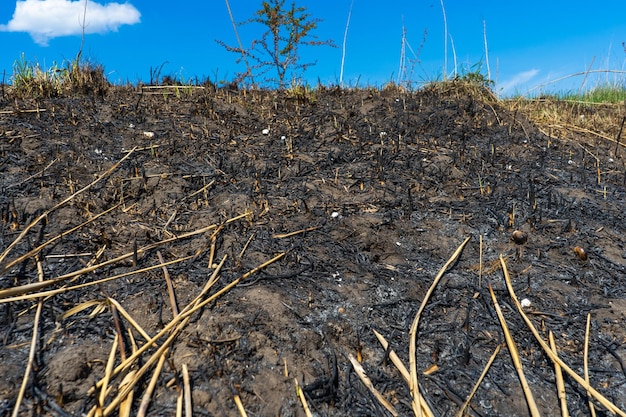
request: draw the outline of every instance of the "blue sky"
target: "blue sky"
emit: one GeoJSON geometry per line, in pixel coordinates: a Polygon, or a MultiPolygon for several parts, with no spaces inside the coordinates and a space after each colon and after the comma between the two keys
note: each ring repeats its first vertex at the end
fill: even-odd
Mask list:
{"type": "MultiPolygon", "coordinates": [[[[626,1],[528,0],[523,2],[444,0],[448,27],[447,60],[444,60],[444,29],[441,0],[297,0],[297,4],[306,7],[312,16],[321,19],[316,33],[320,39],[332,39],[338,48],[322,47],[301,49],[302,62],[318,62],[305,73],[305,80],[314,83],[337,84],[340,80],[343,37],[350,7],[353,3],[347,38],[343,80],[349,86],[381,85],[398,80],[402,42],[403,24],[406,31],[406,59],[419,59],[411,78],[417,82],[443,78],[445,61],[448,77],[454,73],[454,55],[458,72],[480,62],[487,70],[483,33],[486,26],[491,78],[497,82],[496,91],[503,95],[522,93],[547,83],[548,88],[578,89],[584,77],[570,77],[558,84],[551,84],[555,79],[586,70],[593,61],[592,70],[626,70],[626,53],[622,44],[626,39],[626,1]]],[[[162,67],[161,75],[172,75],[185,80],[208,77],[212,80],[228,80],[244,68],[235,64],[237,56],[217,44],[216,38],[235,46],[236,40],[224,0],[189,0],[176,2],[161,0],[89,0],[87,4],[86,33],[83,56],[103,65],[109,78],[118,83],[149,81],[151,69],[162,67]]],[[[0,5],[0,72],[12,75],[14,62],[23,53],[27,60],[38,62],[44,68],[74,58],[80,47],[82,14],[85,0],[1,0],[0,5]]],[[[261,0],[229,0],[236,21],[247,20],[260,6],[261,0]]],[[[239,29],[245,47],[262,33],[258,26],[246,25],[239,29]]],[[[601,74],[586,80],[586,86],[625,77],[619,74],[601,74]]]]}

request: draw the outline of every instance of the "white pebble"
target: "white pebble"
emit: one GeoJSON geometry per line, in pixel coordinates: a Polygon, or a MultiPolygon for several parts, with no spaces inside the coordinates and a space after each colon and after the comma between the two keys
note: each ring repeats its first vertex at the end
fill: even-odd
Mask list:
{"type": "Polygon", "coordinates": [[[531,306],[531,301],[529,299],[525,298],[521,300],[521,305],[523,308],[527,308],[531,306]]]}
{"type": "Polygon", "coordinates": [[[262,131],[263,136],[264,135],[268,135],[270,131],[270,129],[268,128],[264,129],[262,131]]]}

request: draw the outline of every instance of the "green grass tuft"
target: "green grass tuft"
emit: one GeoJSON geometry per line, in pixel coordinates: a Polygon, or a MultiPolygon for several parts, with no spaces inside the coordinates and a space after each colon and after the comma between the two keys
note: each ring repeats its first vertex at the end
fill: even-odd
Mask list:
{"type": "Polygon", "coordinates": [[[46,98],[63,96],[73,94],[89,94],[104,95],[109,87],[109,83],[104,74],[104,70],[102,66],[76,60],[66,62],[62,66],[55,63],[47,69],[42,68],[38,62],[28,61],[22,53],[20,59],[16,60],[13,66],[13,74],[11,78],[12,90],[15,95],[22,98],[46,98]]]}

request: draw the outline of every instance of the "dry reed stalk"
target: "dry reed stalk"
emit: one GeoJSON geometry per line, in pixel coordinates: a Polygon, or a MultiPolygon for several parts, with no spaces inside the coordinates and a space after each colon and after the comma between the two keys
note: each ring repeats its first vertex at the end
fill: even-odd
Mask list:
{"type": "Polygon", "coordinates": [[[419,399],[420,398],[416,360],[416,352],[417,332],[421,315],[429,299],[440,280],[448,269],[456,260],[460,255],[463,249],[470,239],[468,236],[461,244],[450,258],[444,265],[438,273],[426,294],[413,321],[409,334],[410,341],[409,350],[409,357],[410,381],[409,386],[412,398],[412,409],[416,416],[422,417],[422,408],[419,399]]]}
{"type": "Polygon", "coordinates": [[[22,109],[14,110],[10,110],[0,111],[0,114],[13,114],[32,113],[36,113],[43,112],[47,111],[47,109],[43,109],[37,108],[38,109],[34,109],[20,110],[22,109]]]}
{"type": "Polygon", "coordinates": [[[469,405],[472,399],[483,380],[490,368],[490,367],[501,349],[501,345],[497,345],[497,346],[487,363],[480,376],[471,391],[466,400],[459,411],[456,417],[462,417],[466,409],[469,405]]]}
{"type": "Polygon", "coordinates": [[[185,201],[203,192],[204,192],[215,183],[215,180],[211,180],[210,182],[199,189],[183,198],[182,201],[185,201]]]}
{"type": "Polygon", "coordinates": [[[116,336],[113,341],[108,359],[106,364],[104,376],[102,380],[102,384],[98,398],[97,404],[95,407],[95,417],[101,417],[103,414],[103,409],[105,405],[107,395],[109,388],[109,382],[111,378],[115,362],[115,353],[117,349],[119,338],[116,336]]]}
{"type": "MultiPolygon", "coordinates": [[[[589,374],[588,360],[589,346],[590,322],[591,318],[591,314],[589,312],[587,316],[585,335],[583,356],[584,376],[585,380],[588,384],[590,383],[589,374]]],[[[595,408],[588,393],[587,392],[588,399],[588,403],[591,417],[596,417],[595,408]]]]}
{"type": "MultiPolygon", "coordinates": [[[[167,267],[165,266],[162,267],[167,287],[170,303],[173,314],[174,317],[179,314],[174,288],[172,283],[170,277],[167,267]]],[[[157,255],[160,263],[164,265],[164,261],[160,251],[157,251],[157,255]]]]}
{"type": "Polygon", "coordinates": [[[342,45],[342,54],[340,70],[340,77],[339,81],[340,87],[344,87],[343,79],[345,59],[346,53],[346,47],[348,31],[354,2],[354,0],[352,0],[350,6],[344,33],[342,45]]]}
{"type": "Polygon", "coordinates": [[[600,163],[600,159],[590,151],[581,144],[577,144],[587,153],[592,156],[595,160],[596,161],[597,175],[597,181],[598,185],[601,185],[601,176],[600,163]]]}
{"type": "MultiPolygon", "coordinates": [[[[207,244],[210,245],[209,254],[209,259],[207,267],[212,269],[215,254],[217,239],[218,234],[220,233],[224,226],[225,225],[221,225],[213,232],[208,241],[211,243],[207,244]]],[[[206,249],[207,245],[202,245],[202,246],[197,249],[194,256],[200,256],[201,253],[206,249]]]]}
{"type": "Polygon", "coordinates": [[[141,335],[146,341],[152,339],[149,335],[130,315],[117,300],[114,299],[107,296],[106,301],[116,308],[124,317],[141,335]]]}
{"type": "Polygon", "coordinates": [[[275,234],[271,236],[272,238],[279,239],[290,237],[300,234],[309,232],[317,230],[321,228],[321,226],[314,226],[316,227],[311,227],[292,232],[281,234],[275,234]]]}
{"type": "MultiPolygon", "coordinates": [[[[588,129],[573,125],[569,124],[551,124],[547,126],[549,127],[559,129],[568,130],[572,130],[581,133],[585,133],[593,135],[600,138],[614,143],[621,146],[626,147],[626,143],[622,143],[617,141],[617,140],[597,132],[588,129]]],[[[540,130],[544,135],[549,136],[546,132],[540,129],[540,130]]]]}
{"type": "Polygon", "coordinates": [[[109,304],[109,307],[114,324],[114,327],[116,335],[115,337],[119,339],[118,345],[120,353],[120,358],[122,361],[126,359],[126,355],[123,336],[122,329],[120,323],[119,315],[117,309],[114,304],[109,304]]]}
{"type": "MultiPolygon", "coordinates": [[[[145,344],[119,365],[114,371],[115,375],[129,368],[139,356],[141,356],[151,345],[158,346],[157,341],[166,334],[173,330],[172,334],[168,337],[168,341],[172,335],[176,336],[177,328],[182,323],[186,323],[185,319],[187,319],[196,311],[195,307],[209,304],[199,303],[204,294],[210,290],[212,284],[216,282],[216,278],[227,257],[225,255],[221,262],[215,270],[200,294],[186,306],[180,314],[176,316],[156,335],[148,340],[145,344]]],[[[97,382],[96,387],[100,386],[101,382],[97,382]]],[[[93,387],[88,393],[91,394],[93,391],[93,387]]]]}
{"type": "Polygon", "coordinates": [[[185,408],[185,417],[193,417],[192,398],[192,393],[190,385],[190,381],[188,369],[187,365],[183,363],[182,368],[183,384],[185,408]]]}
{"type": "MultiPolygon", "coordinates": [[[[127,396],[121,401],[118,415],[121,417],[129,417],[131,413],[134,396],[134,391],[130,390],[127,396]]],[[[135,371],[133,370],[127,374],[120,384],[120,389],[123,389],[135,379],[135,371]]]]}
{"type": "Polygon", "coordinates": [[[591,69],[596,57],[594,55],[593,57],[586,72],[585,71],[584,77],[578,90],[577,95],[578,96],[580,96],[587,79],[590,71],[591,71],[591,69]]]}
{"type": "Polygon", "coordinates": [[[401,360],[394,351],[389,349],[389,344],[386,340],[380,333],[375,330],[372,330],[379,342],[383,348],[387,353],[392,363],[394,364],[401,374],[404,380],[409,384],[411,379],[409,372],[401,360]]]}
{"type": "Polygon", "coordinates": [[[177,389],[176,413],[176,417],[183,417],[183,406],[184,394],[182,389],[178,386],[177,389]]]}
{"type": "Polygon", "coordinates": [[[587,76],[592,73],[607,73],[626,74],[626,71],[620,70],[613,70],[607,69],[605,70],[592,70],[582,71],[563,76],[545,83],[539,85],[527,91],[529,93],[535,90],[539,90],[551,84],[557,83],[566,79],[583,75],[587,76]]]}
{"type": "MultiPolygon", "coordinates": [[[[118,391],[118,395],[109,403],[102,413],[102,417],[106,417],[112,413],[127,397],[134,388],[136,384],[140,381],[142,377],[169,347],[177,336],[179,331],[188,323],[189,319],[188,317],[180,323],[180,327],[167,338],[163,344],[145,363],[140,369],[131,371],[132,375],[132,380],[125,380],[124,385],[120,384],[118,391]]],[[[127,363],[133,356],[123,362],[123,363],[113,370],[112,377],[118,374],[118,370],[122,364],[127,363]]],[[[95,408],[89,411],[88,417],[94,416],[95,408]]],[[[102,381],[100,381],[96,385],[98,388],[102,381]]],[[[140,348],[137,352],[141,352],[140,348]]],[[[144,347],[149,344],[148,342],[144,347]]]]}
{"type": "MultiPolygon", "coordinates": [[[[21,386],[16,399],[12,415],[12,417],[17,417],[19,413],[19,409],[25,393],[28,384],[28,380],[32,369],[35,357],[35,352],[37,348],[37,342],[39,339],[38,331],[40,318],[43,305],[43,299],[39,299],[33,323],[33,335],[31,341],[28,360],[21,386]]],[[[38,277],[39,281],[43,280],[43,268],[39,259],[37,259],[38,277]]]]}
{"type": "Polygon", "coordinates": [[[295,387],[296,389],[296,393],[303,407],[305,414],[306,417],[311,417],[313,416],[311,412],[306,399],[303,391],[299,385],[297,380],[298,379],[294,378],[295,387]]]}
{"type": "MultiPolygon", "coordinates": [[[[373,331],[379,342],[383,348],[387,353],[391,361],[396,367],[401,374],[406,383],[410,385],[410,373],[397,355],[393,349],[389,349],[389,344],[383,336],[375,330],[373,331]]],[[[422,413],[427,417],[435,417],[432,411],[422,395],[421,396],[421,392],[419,398],[422,409],[422,413]]]]}
{"type": "Polygon", "coordinates": [[[253,232],[251,235],[244,246],[240,252],[238,256],[238,259],[240,260],[242,259],[244,254],[248,247],[255,235],[253,232]]]}
{"type": "MultiPolygon", "coordinates": [[[[47,287],[90,272],[109,265],[114,264],[122,260],[130,258],[138,254],[142,254],[163,245],[197,235],[219,227],[218,225],[213,224],[200,229],[167,239],[139,248],[135,251],[130,252],[99,264],[66,274],[53,279],[47,280],[40,283],[34,283],[10,288],[0,291],[0,303],[8,301],[4,298],[39,290],[47,287]]],[[[250,212],[246,212],[227,220],[224,224],[230,223],[250,215],[250,212]]],[[[16,299],[10,300],[15,301],[16,299]]]]}
{"type": "MultiPolygon", "coordinates": [[[[6,186],[5,189],[9,189],[18,186],[20,186],[35,178],[40,177],[42,177],[46,170],[48,170],[54,163],[58,162],[59,158],[56,158],[53,160],[45,167],[40,171],[30,176],[25,179],[18,182],[14,184],[6,186]]],[[[1,115],[4,112],[0,112],[1,115]]]]}
{"type": "Polygon", "coordinates": [[[25,254],[20,256],[17,258],[10,261],[3,267],[3,271],[6,271],[23,261],[39,253],[42,249],[60,239],[76,231],[98,219],[100,217],[110,212],[121,205],[117,204],[112,207],[98,214],[92,218],[82,223],[71,229],[67,230],[43,243],[37,247],[29,251],[25,254]]]}
{"type": "MultiPolygon", "coordinates": [[[[561,417],[569,417],[569,414],[566,399],[566,393],[565,389],[563,376],[561,368],[559,364],[555,362],[554,364],[555,370],[555,375],[557,390],[557,394],[560,402],[561,408],[561,417]]],[[[550,347],[554,354],[558,355],[553,333],[550,330],[549,337],[550,347]]]]}
{"type": "Polygon", "coordinates": [[[238,394],[235,394],[233,398],[239,412],[242,417],[247,417],[247,414],[244,407],[238,394]]]}
{"type": "MultiPolygon", "coordinates": [[[[190,256],[166,262],[165,264],[160,264],[132,271],[90,282],[73,286],[61,288],[53,290],[43,291],[35,293],[11,297],[8,297],[8,294],[29,292],[33,289],[37,289],[35,284],[27,284],[19,287],[15,287],[4,290],[0,290],[0,304],[5,303],[42,297],[46,297],[75,290],[105,283],[110,281],[160,268],[166,266],[186,261],[193,258],[193,256],[190,256]],[[18,291],[14,291],[14,289],[18,289],[18,291]]],[[[92,266],[80,271],[93,270],[92,266]]],[[[52,285],[53,284],[47,283],[44,287],[52,285]]],[[[65,275],[59,278],[67,279],[65,275]]]]}
{"type": "Polygon", "coordinates": [[[151,397],[154,391],[164,363],[166,358],[169,353],[169,349],[166,349],[160,357],[153,374],[143,396],[137,413],[137,417],[145,417],[148,408],[151,400],[151,397]]]}
{"type": "Polygon", "coordinates": [[[136,148],[133,149],[106,171],[95,179],[95,180],[86,186],[72,194],[68,197],[51,208],[45,211],[28,225],[22,231],[18,236],[5,250],[0,256],[0,264],[1,264],[14,247],[22,240],[31,229],[43,219],[49,216],[53,212],[67,203],[77,196],[83,193],[108,176],[119,167],[121,163],[132,155],[136,148]]]}
{"type": "MultiPolygon", "coordinates": [[[[227,285],[221,290],[201,302],[199,301],[207,288],[203,289],[202,293],[182,310],[179,315],[175,317],[156,335],[114,369],[113,375],[116,375],[132,366],[135,362],[152,344],[156,345],[156,341],[169,332],[171,333],[166,340],[150,358],[146,361],[144,366],[136,372],[136,380],[126,388],[118,393],[118,396],[107,407],[104,413],[104,417],[110,414],[132,389],[137,382],[174,340],[178,334],[187,324],[193,314],[225,293],[249,276],[283,257],[287,253],[281,253],[263,264],[244,274],[227,285]]],[[[217,282],[215,278],[219,272],[226,258],[225,256],[209,281],[212,283],[217,282]]],[[[95,384],[96,388],[100,386],[101,381],[95,384]]],[[[87,393],[92,394],[93,388],[87,393]]]]}
{"type": "Polygon", "coordinates": [[[390,412],[394,417],[398,417],[398,413],[395,409],[392,404],[387,401],[382,395],[373,385],[373,384],[365,372],[365,371],[359,362],[354,358],[352,354],[349,354],[348,357],[355,371],[363,383],[374,396],[386,410],[390,412]]]}
{"type": "Polygon", "coordinates": [[[62,314],[56,317],[56,321],[61,321],[94,306],[98,306],[90,315],[90,317],[93,317],[101,312],[105,310],[104,305],[104,299],[95,299],[97,300],[92,300],[79,304],[68,310],[62,314]]]}
{"type": "Polygon", "coordinates": [[[524,312],[522,307],[513,289],[507,267],[504,259],[500,256],[501,263],[508,291],[513,301],[521,316],[537,341],[540,345],[546,354],[552,361],[560,366],[566,373],[586,390],[594,398],[604,407],[610,412],[619,416],[626,417],[626,412],[621,410],[588,383],[556,355],[547,343],[540,337],[539,333],[528,317],[524,312]]]}
{"type": "Polygon", "coordinates": [[[525,377],[517,348],[508,328],[507,324],[492,288],[489,284],[489,291],[499,320],[504,333],[506,342],[515,368],[517,372],[530,412],[533,417],[539,417],[540,415],[531,390],[525,377]]]}

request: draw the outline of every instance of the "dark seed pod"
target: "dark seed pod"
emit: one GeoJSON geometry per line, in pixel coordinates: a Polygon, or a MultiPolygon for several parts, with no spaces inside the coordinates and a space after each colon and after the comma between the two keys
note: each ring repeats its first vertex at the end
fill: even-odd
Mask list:
{"type": "Polygon", "coordinates": [[[521,245],[525,244],[527,240],[527,233],[524,232],[519,230],[515,230],[512,234],[511,236],[511,240],[516,244],[521,245]]]}
{"type": "Polygon", "coordinates": [[[580,260],[585,261],[588,259],[588,256],[586,252],[583,248],[579,246],[575,246],[573,249],[573,250],[576,254],[580,260]]]}

